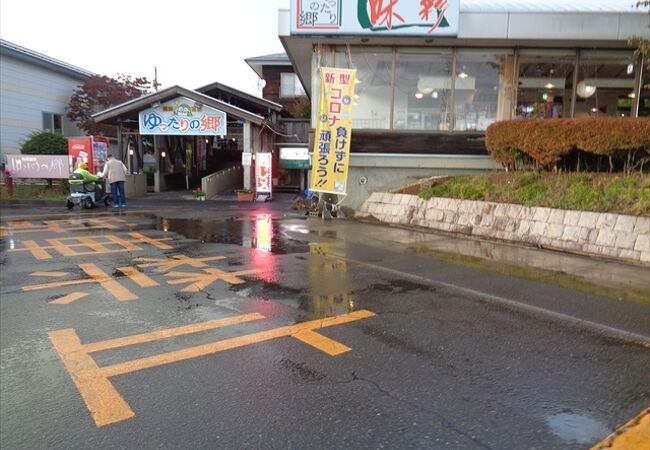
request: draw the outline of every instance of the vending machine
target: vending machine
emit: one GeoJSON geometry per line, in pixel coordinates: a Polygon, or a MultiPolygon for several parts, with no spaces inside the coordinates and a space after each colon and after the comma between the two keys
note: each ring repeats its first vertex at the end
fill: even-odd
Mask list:
{"type": "Polygon", "coordinates": [[[110,142],[108,138],[101,136],[91,136],[87,137],[76,137],[68,138],[68,153],[72,161],[72,170],[76,169],[79,163],[83,161],[88,163],[88,169],[91,173],[96,174],[102,170],[105,163],[110,142]]]}

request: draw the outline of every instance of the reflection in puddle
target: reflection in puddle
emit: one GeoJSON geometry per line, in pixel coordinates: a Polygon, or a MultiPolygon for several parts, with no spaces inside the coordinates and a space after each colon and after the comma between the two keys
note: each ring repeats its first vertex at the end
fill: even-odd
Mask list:
{"type": "Polygon", "coordinates": [[[608,435],[610,431],[604,423],[584,415],[572,413],[559,413],[559,414],[548,416],[546,419],[548,427],[552,433],[567,442],[572,442],[581,444],[585,444],[597,441],[608,435]]]}
{"type": "MultiPolygon", "coordinates": [[[[283,226],[276,221],[268,214],[259,214],[252,220],[210,220],[176,219],[163,218],[159,220],[158,228],[166,232],[174,232],[182,235],[190,239],[195,239],[207,243],[217,243],[238,245],[249,248],[254,248],[264,252],[275,254],[306,253],[308,249],[307,242],[290,238],[284,231],[283,226]]],[[[285,231],[295,231],[290,228],[285,231]]]]}
{"type": "Polygon", "coordinates": [[[332,252],[331,244],[313,243],[309,245],[310,253],[308,270],[309,278],[309,297],[308,304],[306,309],[313,318],[328,317],[342,315],[353,311],[355,306],[353,297],[350,293],[347,262],[331,256],[332,252]]]}

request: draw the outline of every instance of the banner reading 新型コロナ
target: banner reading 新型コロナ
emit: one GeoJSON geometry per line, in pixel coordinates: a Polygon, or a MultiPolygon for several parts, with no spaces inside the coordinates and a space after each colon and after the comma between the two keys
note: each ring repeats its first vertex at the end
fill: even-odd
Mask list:
{"type": "Polygon", "coordinates": [[[354,93],[356,70],[333,68],[321,68],[321,83],[318,107],[319,107],[312,160],[310,189],[314,191],[338,194],[346,194],[349,163],[349,155],[352,125],[352,116],[354,101],[354,93]]]}

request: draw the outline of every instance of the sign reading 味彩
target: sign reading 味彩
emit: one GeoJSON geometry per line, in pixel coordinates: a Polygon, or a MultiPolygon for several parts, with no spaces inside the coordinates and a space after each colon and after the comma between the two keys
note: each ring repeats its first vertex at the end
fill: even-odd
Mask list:
{"type": "Polygon", "coordinates": [[[226,135],[226,113],[222,111],[206,106],[184,97],[180,97],[152,108],[139,112],[139,124],[140,134],[147,135],[226,135]]]}
{"type": "Polygon", "coordinates": [[[271,194],[272,188],[272,154],[269,152],[261,152],[256,154],[255,172],[256,170],[255,179],[256,194],[271,194]]]}
{"type": "Polygon", "coordinates": [[[459,12],[459,0],[290,0],[291,34],[378,34],[436,36],[454,36],[458,34],[459,12]]]}
{"type": "Polygon", "coordinates": [[[353,104],[356,70],[332,68],[321,68],[321,83],[319,99],[319,108],[316,131],[314,137],[314,149],[312,159],[310,190],[338,194],[347,194],[347,185],[353,104]]]}

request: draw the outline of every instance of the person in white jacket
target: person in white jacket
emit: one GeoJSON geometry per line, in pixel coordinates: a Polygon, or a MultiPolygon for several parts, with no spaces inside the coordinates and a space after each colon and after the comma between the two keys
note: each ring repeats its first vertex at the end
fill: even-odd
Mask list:
{"type": "Polygon", "coordinates": [[[112,153],[108,152],[108,159],[100,176],[104,177],[110,185],[113,201],[113,207],[117,209],[121,203],[122,208],[126,208],[125,185],[127,170],[126,166],[118,159],[114,157],[112,153]]]}

